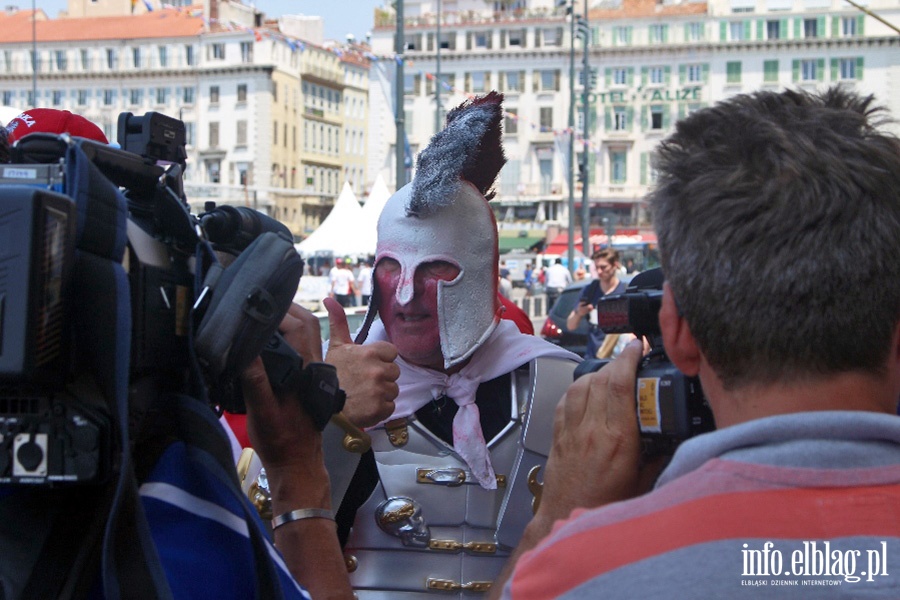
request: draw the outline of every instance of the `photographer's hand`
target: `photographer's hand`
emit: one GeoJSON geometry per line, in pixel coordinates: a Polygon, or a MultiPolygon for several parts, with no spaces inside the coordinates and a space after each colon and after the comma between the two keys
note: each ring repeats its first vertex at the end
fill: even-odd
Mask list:
{"type": "Polygon", "coordinates": [[[640,442],[635,403],[635,378],[644,347],[642,342],[636,340],[629,343],[619,357],[595,373],[582,377],[571,384],[555,412],[553,444],[545,469],[543,491],[539,508],[535,516],[526,528],[519,545],[491,590],[491,598],[497,598],[520,556],[535,546],[548,535],[557,520],[567,518],[575,508],[592,508],[633,497],[643,492],[640,464],[640,442]]]}
{"type": "MultiPolygon", "coordinates": [[[[300,508],[315,508],[330,509],[330,483],[323,461],[321,436],[304,410],[296,394],[274,395],[261,360],[257,358],[242,374],[242,382],[248,417],[248,431],[252,445],[265,467],[272,499],[273,514],[278,515],[300,508]]],[[[286,524],[275,531],[275,540],[293,576],[316,598],[352,598],[352,592],[337,537],[335,522],[326,519],[308,518],[286,524]]],[[[318,321],[309,311],[293,305],[279,327],[285,339],[302,357],[305,363],[321,360],[321,342],[318,321]]]]}
{"type": "Polygon", "coordinates": [[[336,367],[341,387],[346,392],[346,402],[342,413],[356,426],[362,428],[373,426],[387,419],[394,412],[394,400],[400,392],[396,382],[400,374],[399,368],[394,362],[397,356],[396,348],[388,342],[380,341],[364,345],[353,344],[343,308],[334,299],[326,299],[324,303],[329,313],[330,335],[328,351],[324,361],[336,367]]]}

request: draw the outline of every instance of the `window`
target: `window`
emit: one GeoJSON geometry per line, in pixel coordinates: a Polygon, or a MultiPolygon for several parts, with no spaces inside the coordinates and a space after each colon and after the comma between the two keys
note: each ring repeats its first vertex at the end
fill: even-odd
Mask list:
{"type": "Polygon", "coordinates": [[[13,101],[14,92],[8,90],[4,90],[2,94],[2,101],[4,105],[8,106],[12,105],[13,101]]]}
{"type": "Polygon", "coordinates": [[[219,86],[210,86],[209,93],[209,100],[210,104],[219,104],[219,86]]]}
{"type": "Polygon", "coordinates": [[[141,48],[135,46],[132,50],[132,62],[134,68],[141,68],[142,64],[142,59],[141,48]]]}
{"type": "Polygon", "coordinates": [[[474,48],[478,48],[489,49],[491,46],[491,37],[489,32],[475,32],[473,35],[473,44],[474,48]]]}
{"type": "Polygon", "coordinates": [[[209,122],[209,148],[217,148],[219,145],[219,122],[209,122]]]}
{"type": "Polygon", "coordinates": [[[103,106],[112,106],[115,102],[115,90],[109,89],[103,89],[103,106]]]}
{"type": "Polygon", "coordinates": [[[277,121],[273,121],[273,145],[277,145],[278,143],[278,136],[279,126],[277,121]]]}
{"type": "Polygon", "coordinates": [[[404,73],[404,94],[410,94],[419,95],[420,91],[420,80],[419,75],[404,73]]]}
{"type": "Polygon", "coordinates": [[[52,93],[52,106],[57,107],[61,105],[63,101],[63,97],[64,95],[62,91],[54,90],[52,93]]]}
{"type": "Polygon", "coordinates": [[[184,87],[182,93],[182,102],[187,105],[193,104],[195,100],[195,88],[191,87],[184,87]]]}
{"type": "Polygon", "coordinates": [[[513,108],[507,108],[505,112],[504,127],[504,133],[508,135],[517,134],[518,118],[517,113],[517,109],[513,108]]]}
{"type": "Polygon", "coordinates": [[[158,55],[159,67],[168,67],[168,54],[166,46],[158,46],[158,55]]]}
{"type": "Polygon", "coordinates": [[[704,38],[704,30],[703,23],[697,22],[694,22],[686,24],[686,33],[685,37],[688,42],[693,42],[702,41],[704,38]]]}
{"type": "Polygon", "coordinates": [[[726,63],[726,82],[730,84],[736,84],[741,82],[741,77],[742,63],[739,61],[731,61],[726,63]]]}
{"type": "Polygon", "coordinates": [[[209,59],[216,60],[223,60],[225,57],[225,45],[222,43],[214,43],[209,46],[207,55],[209,59]]]}
{"type": "Polygon", "coordinates": [[[157,105],[163,105],[167,104],[168,100],[169,88],[161,87],[156,89],[156,96],[155,100],[157,105]]]}
{"type": "Polygon", "coordinates": [[[483,71],[476,71],[469,74],[469,91],[474,92],[485,92],[487,89],[488,73],[483,71]]]}
{"type": "Polygon", "coordinates": [[[77,106],[86,106],[88,102],[89,94],[89,90],[79,89],[81,90],[77,90],[77,106]]]}
{"type": "Polygon", "coordinates": [[[253,46],[252,42],[241,42],[240,44],[241,62],[246,63],[251,63],[253,60],[253,46]]]}
{"type": "Polygon", "coordinates": [[[703,78],[703,72],[702,65],[696,64],[691,65],[687,65],[686,72],[686,78],[688,82],[701,82],[703,78]]]}
{"type": "Polygon", "coordinates": [[[663,24],[654,24],[649,26],[649,43],[655,45],[662,44],[667,41],[667,25],[663,24]]]}
{"type": "Polygon", "coordinates": [[[803,20],[803,32],[804,38],[814,38],[818,37],[818,28],[817,19],[813,18],[807,18],[803,20]]]}
{"type": "Polygon", "coordinates": [[[626,162],[627,155],[625,151],[614,150],[610,152],[610,183],[617,184],[623,184],[627,181],[626,162]]]}
{"type": "Polygon", "coordinates": [[[766,39],[770,40],[774,40],[781,39],[782,34],[781,29],[781,24],[779,20],[767,20],[766,23],[766,39]]]}
{"type": "Polygon", "coordinates": [[[134,106],[138,106],[142,104],[143,98],[143,89],[139,88],[133,88],[129,90],[129,103],[134,106]]]}
{"type": "Polygon", "coordinates": [[[506,31],[507,39],[507,46],[512,47],[524,47],[524,39],[525,37],[524,30],[518,29],[510,30],[506,31]]]}
{"type": "Polygon", "coordinates": [[[106,49],[106,58],[107,68],[114,70],[118,68],[118,56],[115,49],[106,49]]]}
{"type": "Polygon", "coordinates": [[[857,27],[858,20],[857,17],[841,17],[841,27],[840,32],[842,37],[852,37],[858,35],[857,31],[862,28],[857,27]]]}
{"type": "Polygon", "coordinates": [[[612,73],[613,75],[613,83],[616,85],[627,85],[627,69],[623,68],[614,68],[612,73]]]}
{"type": "Polygon", "coordinates": [[[841,58],[838,63],[839,69],[839,78],[842,80],[856,80],[861,78],[862,64],[863,58],[841,58]]]}
{"type": "Polygon", "coordinates": [[[729,32],[730,34],[729,39],[732,41],[742,41],[746,39],[745,30],[745,26],[744,22],[729,22],[729,32]]]}
{"type": "Polygon", "coordinates": [[[801,81],[813,81],[817,80],[817,60],[800,60],[801,74],[801,81]]]}
{"type": "MultiPolygon", "coordinates": [[[[213,183],[220,183],[220,174],[221,164],[219,160],[209,160],[206,162],[208,182],[213,183]]],[[[216,146],[210,145],[215,148],[218,144],[218,130],[216,127],[216,146]]],[[[210,124],[211,130],[212,132],[212,124],[210,124]]],[[[217,128],[219,124],[215,124],[217,128]]]]}
{"type": "Polygon", "coordinates": [[[189,121],[185,121],[185,135],[186,145],[190,146],[194,145],[194,140],[195,124],[189,121]]]}
{"type": "Polygon", "coordinates": [[[551,131],[553,128],[553,107],[539,107],[539,124],[541,131],[551,131]]]}
{"type": "Polygon", "coordinates": [[[538,80],[539,84],[538,89],[542,91],[559,91],[560,81],[560,74],[559,70],[543,70],[538,72],[538,80]]]}
{"type": "Polygon", "coordinates": [[[560,46],[562,37],[560,28],[541,29],[541,45],[545,47],[556,46],[560,46]]]}
{"type": "Polygon", "coordinates": [[[523,73],[519,71],[510,71],[503,73],[504,87],[504,91],[520,92],[524,90],[523,80],[524,78],[523,73]]]}
{"type": "Polygon", "coordinates": [[[195,60],[194,47],[191,45],[185,45],[184,49],[185,51],[185,62],[187,66],[195,66],[195,60]]]}
{"type": "Polygon", "coordinates": [[[779,63],[778,60],[765,60],[763,64],[764,77],[763,78],[764,82],[769,83],[778,82],[779,63]]]}
{"type": "Polygon", "coordinates": [[[55,53],[55,57],[56,69],[59,71],[67,71],[67,56],[65,50],[56,50],[55,53]]]}
{"type": "Polygon", "coordinates": [[[613,131],[626,131],[629,129],[628,116],[628,111],[626,107],[622,106],[615,106],[613,109],[613,131]]]}
{"type": "Polygon", "coordinates": [[[631,41],[631,34],[632,28],[629,26],[615,26],[613,29],[613,46],[622,46],[629,45],[631,41]]]}
{"type": "Polygon", "coordinates": [[[241,146],[247,146],[247,120],[238,120],[236,123],[236,145],[241,146]]]}
{"type": "Polygon", "coordinates": [[[648,79],[650,84],[658,85],[665,83],[664,73],[664,69],[661,67],[650,67],[648,71],[648,79]]]}
{"type": "Polygon", "coordinates": [[[649,126],[651,130],[662,130],[664,127],[664,106],[660,105],[654,105],[650,107],[650,121],[649,126]]]}
{"type": "Polygon", "coordinates": [[[237,87],[237,102],[241,103],[245,103],[247,100],[247,84],[239,84],[237,87]]]}
{"type": "Polygon", "coordinates": [[[80,65],[82,70],[86,71],[90,69],[89,53],[87,49],[80,49],[80,65]]]}

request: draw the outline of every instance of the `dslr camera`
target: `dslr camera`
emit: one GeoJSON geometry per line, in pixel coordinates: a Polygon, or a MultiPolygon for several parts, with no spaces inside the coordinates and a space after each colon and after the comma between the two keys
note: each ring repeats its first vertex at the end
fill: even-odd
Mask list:
{"type": "MultiPolygon", "coordinates": [[[[600,298],[597,310],[598,327],[606,334],[632,333],[639,338],[645,338],[650,346],[650,352],[644,356],[639,366],[636,383],[636,407],[642,442],[642,451],[645,456],[671,455],[679,444],[689,438],[715,429],[713,416],[697,377],[689,377],[680,372],[667,357],[662,341],[658,318],[662,297],[663,274],[660,268],[641,272],[631,281],[625,293],[600,298]]],[[[574,378],[596,371],[610,361],[603,359],[587,359],[576,368],[574,378]]]]}

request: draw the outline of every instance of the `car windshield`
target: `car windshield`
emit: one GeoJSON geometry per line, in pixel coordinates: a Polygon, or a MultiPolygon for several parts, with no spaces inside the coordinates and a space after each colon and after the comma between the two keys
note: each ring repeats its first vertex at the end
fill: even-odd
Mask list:
{"type": "Polygon", "coordinates": [[[574,308],[581,294],[582,288],[564,290],[550,312],[555,316],[565,319],[574,308]]]}

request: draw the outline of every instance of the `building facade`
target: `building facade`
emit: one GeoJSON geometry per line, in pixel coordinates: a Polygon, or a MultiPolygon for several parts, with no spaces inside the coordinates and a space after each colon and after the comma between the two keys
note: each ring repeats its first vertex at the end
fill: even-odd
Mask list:
{"type": "MultiPolygon", "coordinates": [[[[574,124],[574,204],[579,225],[584,179],[588,186],[590,224],[630,228],[648,224],[649,215],[642,199],[655,179],[651,159],[654,147],[687,113],[737,93],[790,87],[815,90],[838,83],[871,95],[900,116],[900,33],[891,24],[900,25],[900,0],[871,0],[859,8],[841,0],[714,0],[710,2],[655,0],[590,1],[586,20],[583,0],[569,0],[562,6],[554,0],[527,0],[487,3],[480,0],[407,0],[404,4],[404,81],[403,115],[410,149],[422,148],[435,130],[436,82],[441,81],[441,109],[455,105],[472,95],[496,89],[506,94],[505,145],[509,161],[499,176],[495,208],[501,227],[523,227],[535,221],[564,226],[569,220],[569,125],[574,124]],[[566,17],[574,2],[575,22],[566,17]]],[[[392,55],[397,17],[387,8],[377,14],[372,45],[377,56],[392,55]]],[[[390,103],[373,91],[370,104],[373,115],[391,111],[390,103]]],[[[395,181],[391,150],[381,150],[383,173],[388,181],[395,181]]]]}
{"type": "Polygon", "coordinates": [[[83,15],[99,10],[98,15],[49,19],[38,10],[32,38],[31,12],[12,9],[0,14],[0,102],[22,110],[37,106],[67,109],[98,123],[112,143],[116,141],[118,115],[123,112],[141,113],[156,111],[185,121],[188,157],[185,190],[193,209],[199,212],[206,201],[255,207],[285,222],[299,238],[311,233],[328,213],[341,189],[347,164],[358,196],[363,194],[367,177],[364,163],[355,156],[344,160],[344,131],[351,127],[356,139],[367,139],[366,105],[367,60],[354,48],[331,50],[282,34],[277,21],[267,21],[251,6],[226,0],[207,2],[204,8],[177,6],[131,14],[131,0],[104,0],[96,6],[91,0],[70,0],[68,15],[83,15]],[[344,95],[352,96],[354,107],[363,102],[362,112],[345,117],[344,95]]]}

